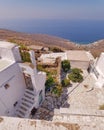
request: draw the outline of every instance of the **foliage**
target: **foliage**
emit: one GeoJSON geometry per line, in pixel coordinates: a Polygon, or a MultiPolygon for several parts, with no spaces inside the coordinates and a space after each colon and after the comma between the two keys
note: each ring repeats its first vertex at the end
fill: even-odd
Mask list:
{"type": "Polygon", "coordinates": [[[46,72],[47,76],[49,77],[50,76],[57,75],[57,71],[55,67],[54,69],[45,67],[43,65],[39,65],[38,63],[37,68],[39,71],[43,71],[46,72]]]}
{"type": "Polygon", "coordinates": [[[63,87],[67,87],[70,83],[70,79],[64,78],[66,79],[62,80],[61,84],[62,84],[63,87]]]}
{"type": "Polygon", "coordinates": [[[28,47],[23,44],[19,43],[20,49],[20,50],[24,50],[29,51],[29,49],[27,48],[28,47]]]}
{"type": "Polygon", "coordinates": [[[48,79],[50,77],[54,78],[54,82],[57,83],[57,77],[56,79],[57,74],[57,70],[56,69],[58,68],[51,68],[45,67],[42,65],[38,64],[37,67],[37,68],[39,71],[43,71],[46,72],[47,78],[48,79]]]}
{"type": "Polygon", "coordinates": [[[29,51],[29,50],[25,45],[21,44],[20,45],[20,49],[19,47],[21,56],[23,62],[31,62],[29,51]]]}
{"type": "Polygon", "coordinates": [[[74,68],[70,70],[73,72],[71,73],[82,73],[84,72],[80,69],[78,68],[74,68]]]}
{"type": "Polygon", "coordinates": [[[50,51],[55,52],[62,52],[64,51],[60,48],[56,47],[50,47],[50,49],[49,47],[50,51]]]}
{"type": "Polygon", "coordinates": [[[29,51],[30,50],[26,47],[28,46],[26,46],[22,43],[21,42],[17,42],[16,39],[12,38],[13,39],[9,39],[9,42],[15,43],[19,45],[21,47],[19,47],[21,58],[23,62],[31,62],[29,51]]]}
{"type": "Polygon", "coordinates": [[[15,43],[16,43],[16,42],[15,38],[11,38],[13,39],[9,39],[8,42],[15,43]]]}
{"type": "Polygon", "coordinates": [[[45,70],[42,65],[37,65],[37,69],[40,71],[45,71],[45,70]]]}
{"type": "Polygon", "coordinates": [[[46,88],[46,92],[49,88],[50,90],[50,86],[51,88],[53,84],[54,86],[54,82],[55,83],[53,78],[52,77],[48,77],[45,83],[46,88]]]}
{"type": "Polygon", "coordinates": [[[104,104],[103,104],[99,106],[100,111],[101,110],[104,110],[104,104]]]}
{"type": "Polygon", "coordinates": [[[52,90],[52,93],[56,95],[58,98],[60,96],[62,92],[62,88],[61,85],[59,85],[55,86],[52,90]]]}
{"type": "Polygon", "coordinates": [[[68,72],[69,71],[71,66],[70,65],[70,61],[69,60],[66,60],[62,61],[62,68],[64,72],[68,72]]]}
{"type": "Polygon", "coordinates": [[[81,75],[82,71],[81,69],[75,68],[73,69],[72,69],[71,73],[68,75],[69,79],[73,82],[81,82],[83,80],[83,76],[81,75]]]}

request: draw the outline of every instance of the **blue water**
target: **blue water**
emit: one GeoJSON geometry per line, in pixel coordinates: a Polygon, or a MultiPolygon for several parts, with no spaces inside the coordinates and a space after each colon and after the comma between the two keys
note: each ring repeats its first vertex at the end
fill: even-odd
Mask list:
{"type": "Polygon", "coordinates": [[[13,20],[15,21],[11,20],[13,21],[5,21],[0,23],[0,28],[3,28],[17,31],[21,32],[32,33],[47,34],[56,36],[71,40],[71,41],[82,44],[86,44],[102,39],[104,39],[104,21],[94,20],[13,20]]]}

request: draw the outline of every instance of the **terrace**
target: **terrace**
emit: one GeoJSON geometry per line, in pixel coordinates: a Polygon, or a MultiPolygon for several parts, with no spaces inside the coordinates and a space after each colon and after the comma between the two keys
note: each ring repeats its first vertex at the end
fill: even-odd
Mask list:
{"type": "Polygon", "coordinates": [[[7,68],[15,62],[4,59],[0,59],[0,72],[7,68]]]}

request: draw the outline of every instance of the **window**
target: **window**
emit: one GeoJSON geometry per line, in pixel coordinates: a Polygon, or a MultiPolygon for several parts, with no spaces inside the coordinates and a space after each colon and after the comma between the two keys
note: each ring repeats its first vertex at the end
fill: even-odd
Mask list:
{"type": "Polygon", "coordinates": [[[6,84],[4,85],[5,89],[7,89],[11,86],[8,84],[6,84]]]}
{"type": "Polygon", "coordinates": [[[42,89],[39,94],[39,105],[40,105],[43,99],[42,93],[42,89]]]}

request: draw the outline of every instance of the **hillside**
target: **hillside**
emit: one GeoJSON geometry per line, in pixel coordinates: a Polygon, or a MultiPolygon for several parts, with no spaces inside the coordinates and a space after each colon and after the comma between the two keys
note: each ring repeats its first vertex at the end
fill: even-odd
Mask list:
{"type": "Polygon", "coordinates": [[[3,40],[7,40],[12,42],[16,42],[23,43],[26,45],[37,45],[52,46],[56,46],[67,49],[73,49],[77,46],[72,42],[71,42],[68,40],[53,36],[42,34],[30,34],[17,32],[8,30],[0,29],[0,39],[3,40]]]}
{"type": "Polygon", "coordinates": [[[86,50],[91,51],[94,56],[94,57],[99,56],[100,53],[103,52],[104,52],[104,39],[102,40],[97,41],[93,43],[86,45],[84,45],[76,44],[68,40],[61,38],[57,37],[44,34],[32,34],[17,32],[9,30],[1,29],[0,30],[0,38],[1,40],[5,40],[18,43],[22,43],[26,45],[38,45],[49,46],[47,47],[52,46],[56,46],[62,49],[66,50],[71,49],[73,50],[78,49],[82,49],[86,50]]]}
{"type": "Polygon", "coordinates": [[[82,45],[81,48],[84,48],[82,49],[86,50],[90,51],[93,55],[95,57],[99,56],[101,52],[104,52],[104,39],[100,40],[99,40],[90,44],[86,45],[82,45]]]}

